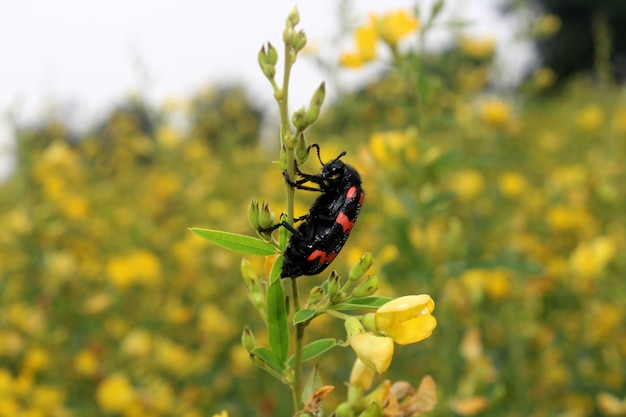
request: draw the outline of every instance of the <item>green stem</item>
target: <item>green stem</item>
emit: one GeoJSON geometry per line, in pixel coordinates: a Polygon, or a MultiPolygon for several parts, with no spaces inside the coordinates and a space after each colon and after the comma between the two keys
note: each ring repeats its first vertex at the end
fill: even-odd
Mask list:
{"type": "MultiPolygon", "coordinates": [[[[290,180],[294,181],[296,174],[294,147],[294,139],[289,118],[288,101],[290,73],[293,62],[293,50],[289,45],[285,45],[284,73],[281,98],[279,100],[279,106],[283,144],[285,147],[287,162],[287,175],[290,180]]],[[[294,377],[291,386],[293,403],[296,412],[303,408],[302,402],[300,398],[302,375],[302,357],[304,326],[302,322],[296,325],[294,349],[294,377]]],[[[294,221],[295,189],[287,183],[286,188],[287,212],[287,222],[292,225],[294,221]]],[[[300,310],[299,292],[296,279],[291,278],[291,287],[294,314],[300,310]]]]}

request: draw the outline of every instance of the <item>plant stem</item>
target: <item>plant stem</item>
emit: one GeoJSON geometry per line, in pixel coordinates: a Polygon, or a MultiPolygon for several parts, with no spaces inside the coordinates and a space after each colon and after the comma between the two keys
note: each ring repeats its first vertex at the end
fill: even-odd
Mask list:
{"type": "MultiPolygon", "coordinates": [[[[289,118],[288,101],[288,92],[291,67],[294,61],[294,53],[292,48],[286,44],[285,47],[284,70],[282,90],[282,94],[279,100],[279,107],[281,123],[281,134],[285,148],[287,161],[287,177],[292,181],[294,181],[296,173],[294,147],[294,139],[289,118]]],[[[302,409],[302,402],[300,398],[301,391],[302,371],[302,343],[304,331],[304,325],[300,322],[296,326],[294,345],[294,376],[291,386],[294,409],[294,413],[302,409]]],[[[294,213],[295,189],[287,183],[286,188],[287,212],[287,222],[292,226],[294,222],[294,213]]],[[[292,300],[294,313],[300,310],[300,304],[298,286],[295,278],[291,278],[291,284],[292,300]]]]}

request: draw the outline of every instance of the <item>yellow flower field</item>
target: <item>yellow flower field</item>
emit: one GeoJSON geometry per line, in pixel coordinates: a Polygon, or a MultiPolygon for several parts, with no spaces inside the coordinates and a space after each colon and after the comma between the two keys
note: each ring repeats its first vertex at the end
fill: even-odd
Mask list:
{"type": "MultiPolygon", "coordinates": [[[[414,54],[395,54],[392,68],[358,92],[350,93],[325,106],[308,139],[320,145],[324,161],[347,149],[345,161],[360,171],[366,195],[363,210],[347,245],[331,266],[344,275],[366,250],[374,254],[374,270],[389,293],[430,294],[436,302],[436,327],[430,338],[416,345],[385,345],[395,356],[380,380],[398,375],[416,384],[427,373],[435,379],[440,400],[431,415],[585,416],[625,414],[626,378],[626,103],[623,85],[599,86],[582,79],[569,81],[561,91],[547,96],[526,85],[518,91],[483,93],[491,70],[491,43],[463,38],[448,60],[431,57],[436,70],[429,73],[414,54]]],[[[261,114],[238,88],[203,91],[191,99],[154,108],[134,97],[103,118],[104,123],[79,136],[54,116],[18,130],[18,168],[0,189],[0,417],[29,416],[267,416],[290,415],[283,386],[254,368],[241,344],[242,324],[263,322],[250,304],[240,276],[241,257],[209,244],[187,230],[196,226],[254,235],[245,215],[251,199],[264,199],[278,215],[284,205],[283,176],[274,163],[279,149],[265,149],[257,143],[261,114]],[[186,128],[170,121],[174,115],[185,117],[186,128]]],[[[375,59],[378,36],[391,48],[423,24],[407,14],[373,17],[355,31],[356,49],[340,59],[350,69],[375,59]],[[397,20],[400,33],[384,29],[397,20]]],[[[343,348],[335,357],[323,359],[324,379],[335,380],[338,392],[348,380],[355,353],[343,348]]],[[[311,325],[312,333],[343,338],[342,323],[324,319],[311,325]]],[[[263,257],[249,257],[250,267],[261,276],[266,266],[263,257]]],[[[302,278],[305,291],[327,278],[302,278]]],[[[321,168],[314,157],[301,170],[315,173],[321,168]]],[[[305,213],[312,199],[296,202],[297,216],[305,213]]],[[[326,400],[337,405],[342,398],[332,393],[326,400]]]]}

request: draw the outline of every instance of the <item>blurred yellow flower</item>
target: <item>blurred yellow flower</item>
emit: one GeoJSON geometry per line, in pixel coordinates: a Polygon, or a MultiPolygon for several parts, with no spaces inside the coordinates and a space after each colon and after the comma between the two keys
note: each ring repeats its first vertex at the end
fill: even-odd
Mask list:
{"type": "Polygon", "coordinates": [[[492,96],[492,98],[484,100],[480,103],[479,110],[479,114],[482,121],[487,124],[494,127],[503,127],[511,118],[512,110],[510,104],[498,98],[492,96]]]}
{"type": "Polygon", "coordinates": [[[626,415],[626,398],[621,399],[610,393],[604,391],[597,394],[596,399],[599,408],[604,415],[613,416],[621,416],[626,415]]]}
{"type": "Polygon", "coordinates": [[[356,51],[342,53],[340,60],[340,64],[346,67],[356,68],[375,59],[377,54],[376,49],[377,37],[376,28],[373,22],[371,21],[365,25],[357,28],[354,35],[354,39],[356,47],[356,51]]]}
{"type": "Polygon", "coordinates": [[[557,33],[560,29],[562,24],[561,20],[558,16],[551,14],[541,15],[536,21],[535,26],[537,34],[541,36],[548,37],[553,35],[557,33]]]}
{"type": "Polygon", "coordinates": [[[390,337],[385,337],[377,336],[370,332],[365,332],[349,337],[349,344],[355,352],[360,360],[367,366],[380,374],[386,371],[390,365],[393,357],[394,349],[393,339],[390,337]]]}
{"type": "Polygon", "coordinates": [[[132,404],[135,398],[135,394],[134,389],[127,378],[124,374],[118,373],[108,377],[101,382],[96,391],[96,399],[99,406],[104,412],[122,412],[132,404]]]}
{"type": "Polygon", "coordinates": [[[226,411],[222,411],[222,412],[218,414],[214,414],[213,417],[229,417],[227,412],[226,411]]]}
{"type": "Polygon", "coordinates": [[[616,247],[611,238],[604,236],[599,236],[587,242],[583,242],[578,245],[570,257],[570,263],[575,273],[588,277],[596,276],[602,272],[606,266],[613,258],[616,252],[616,247]]]}
{"type": "Polygon", "coordinates": [[[351,371],[349,382],[350,386],[359,386],[364,392],[370,389],[374,379],[375,375],[375,370],[372,368],[366,365],[357,357],[351,371]]]}
{"type": "Polygon", "coordinates": [[[461,170],[454,174],[451,183],[451,187],[462,201],[468,201],[472,200],[484,192],[485,182],[482,173],[476,169],[469,168],[461,170]]]}
{"type": "Polygon", "coordinates": [[[549,227],[554,231],[561,232],[572,231],[578,229],[582,229],[592,224],[593,218],[586,208],[582,207],[554,206],[547,211],[546,216],[546,220],[549,227]]]}
{"type": "Polygon", "coordinates": [[[599,130],[602,126],[605,120],[605,115],[603,109],[598,104],[590,103],[583,107],[577,112],[575,121],[576,125],[582,132],[589,133],[593,133],[599,130]]]}
{"type": "Polygon", "coordinates": [[[23,364],[24,368],[32,372],[38,372],[46,369],[49,367],[51,359],[47,351],[41,348],[32,348],[26,352],[23,364]]]}
{"type": "Polygon", "coordinates": [[[525,177],[521,173],[515,172],[503,172],[498,179],[498,181],[500,190],[503,195],[508,198],[518,198],[527,190],[528,184],[525,177]]]}
{"type": "Polygon", "coordinates": [[[65,196],[61,201],[61,209],[64,214],[68,219],[73,220],[81,219],[86,217],[89,211],[88,202],[84,197],[78,195],[74,195],[70,194],[65,196]]]}
{"type": "Polygon", "coordinates": [[[121,342],[120,348],[123,353],[129,356],[137,358],[146,357],[150,353],[152,346],[152,336],[150,332],[142,328],[136,328],[128,333],[121,342]]]}
{"type": "Polygon", "coordinates": [[[392,300],[380,307],[375,314],[375,319],[376,329],[379,333],[391,338],[397,343],[403,345],[415,343],[428,338],[432,333],[437,324],[437,322],[432,313],[435,307],[434,302],[430,296],[426,294],[414,295],[403,296],[392,300]]]}
{"type": "Polygon", "coordinates": [[[144,249],[136,249],[127,254],[114,257],[108,262],[106,267],[108,276],[112,283],[119,289],[124,289],[134,284],[144,285],[150,287],[154,286],[160,283],[161,279],[161,265],[159,260],[151,251],[144,249]]]}
{"type": "Polygon", "coordinates": [[[413,142],[412,138],[417,132],[404,130],[397,130],[395,131],[378,131],[373,133],[370,137],[369,146],[370,150],[376,161],[380,166],[387,167],[397,163],[401,157],[411,162],[415,161],[419,156],[419,151],[413,142]]]}
{"type": "Polygon", "coordinates": [[[381,39],[392,47],[395,47],[402,38],[415,31],[419,27],[419,23],[415,16],[404,10],[385,12],[382,16],[376,18],[377,28],[381,39]]]}
{"type": "Polygon", "coordinates": [[[198,317],[198,326],[202,332],[212,336],[214,338],[226,338],[232,336],[236,330],[237,327],[232,318],[227,315],[218,305],[211,303],[207,303],[201,307],[198,317]]]}
{"type": "Polygon", "coordinates": [[[86,376],[93,376],[97,374],[99,370],[100,362],[99,358],[90,350],[86,349],[80,351],[75,355],[74,360],[74,369],[80,374],[86,376]]]}
{"type": "Polygon", "coordinates": [[[533,76],[533,82],[535,86],[539,89],[545,89],[553,86],[556,81],[557,77],[556,73],[550,68],[546,67],[542,67],[535,72],[533,76]]]}
{"type": "Polygon", "coordinates": [[[42,412],[50,412],[52,415],[57,414],[52,411],[62,405],[65,399],[65,394],[61,389],[54,387],[45,385],[41,385],[34,388],[32,394],[32,406],[36,409],[42,412]]]}
{"type": "Polygon", "coordinates": [[[483,59],[491,57],[493,54],[495,49],[496,41],[495,37],[491,36],[478,37],[464,36],[458,40],[461,51],[471,58],[478,59],[483,59]]]}
{"type": "Polygon", "coordinates": [[[476,269],[470,269],[463,272],[459,279],[466,289],[471,298],[475,301],[479,301],[483,298],[484,294],[495,300],[507,298],[511,292],[511,285],[508,271],[503,269],[486,269],[478,268],[476,269]]]}

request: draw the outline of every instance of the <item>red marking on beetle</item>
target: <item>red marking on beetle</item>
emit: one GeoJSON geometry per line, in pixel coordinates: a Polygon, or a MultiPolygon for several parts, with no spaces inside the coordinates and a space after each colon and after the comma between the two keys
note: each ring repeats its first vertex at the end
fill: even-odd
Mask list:
{"type": "Polygon", "coordinates": [[[350,220],[347,215],[342,212],[341,211],[337,217],[336,222],[342,226],[343,230],[344,233],[349,232],[352,228],[355,222],[354,220],[350,220]]]}
{"type": "Polygon", "coordinates": [[[329,264],[334,260],[338,253],[334,252],[329,255],[324,251],[317,249],[316,249],[307,257],[307,261],[312,261],[316,259],[317,258],[319,258],[318,262],[321,263],[319,264],[325,263],[329,264]]]}
{"type": "Polygon", "coordinates": [[[348,199],[351,199],[356,195],[357,191],[357,190],[356,186],[353,186],[349,188],[346,194],[346,198],[348,199]]]}
{"type": "Polygon", "coordinates": [[[359,205],[362,205],[364,200],[364,194],[365,193],[361,192],[359,200],[359,205]]]}

